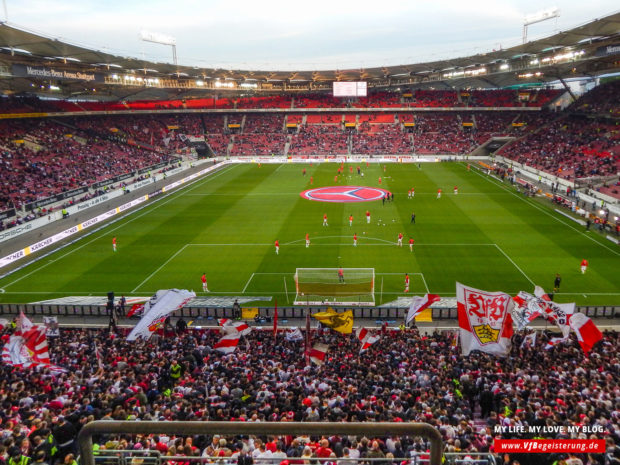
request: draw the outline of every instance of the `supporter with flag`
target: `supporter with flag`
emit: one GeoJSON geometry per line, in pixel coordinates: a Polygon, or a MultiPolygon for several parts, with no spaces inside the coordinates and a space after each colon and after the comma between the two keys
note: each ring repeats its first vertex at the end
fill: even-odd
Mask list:
{"type": "Polygon", "coordinates": [[[371,335],[369,331],[365,328],[359,328],[356,332],[357,337],[361,343],[360,352],[366,351],[369,347],[380,339],[378,336],[371,335]]]}

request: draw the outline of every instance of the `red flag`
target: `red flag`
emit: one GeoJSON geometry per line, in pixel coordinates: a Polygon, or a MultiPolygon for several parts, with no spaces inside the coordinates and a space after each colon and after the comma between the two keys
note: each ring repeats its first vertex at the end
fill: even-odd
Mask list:
{"type": "Polygon", "coordinates": [[[277,299],[275,299],[275,305],[273,323],[273,330],[274,340],[277,336],[278,324],[278,314],[277,303],[277,299]]]}
{"type": "Polygon", "coordinates": [[[126,316],[128,318],[134,316],[132,315],[138,314],[138,315],[142,313],[144,309],[144,303],[137,303],[133,305],[129,311],[126,316]]]}
{"type": "Polygon", "coordinates": [[[579,343],[584,352],[587,353],[592,349],[594,345],[602,339],[603,335],[590,318],[580,313],[575,313],[570,318],[569,323],[576,335],[579,343]]]}
{"type": "Polygon", "coordinates": [[[306,324],[305,345],[305,349],[306,365],[309,365],[310,361],[309,355],[311,338],[310,340],[310,312],[308,308],[306,315],[306,324]]]}

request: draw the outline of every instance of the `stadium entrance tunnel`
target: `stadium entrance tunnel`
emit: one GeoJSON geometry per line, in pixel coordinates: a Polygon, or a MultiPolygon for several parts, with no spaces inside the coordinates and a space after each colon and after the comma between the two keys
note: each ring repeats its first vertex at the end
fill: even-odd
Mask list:
{"type": "Polygon", "coordinates": [[[441,435],[437,429],[426,423],[392,423],[384,422],[370,423],[286,422],[282,423],[272,422],[248,423],[238,422],[222,422],[180,421],[163,422],[155,421],[98,421],[88,422],[80,431],[78,435],[78,441],[81,465],[95,465],[92,439],[93,435],[124,434],[210,435],[218,434],[223,435],[256,435],[260,436],[271,435],[306,435],[321,436],[325,435],[384,436],[420,436],[431,440],[429,465],[441,465],[443,446],[441,435]]]}
{"type": "Polygon", "coordinates": [[[300,195],[303,199],[325,202],[342,203],[361,202],[379,200],[386,197],[389,191],[379,188],[359,186],[329,186],[325,187],[311,189],[301,192],[300,195]]]}

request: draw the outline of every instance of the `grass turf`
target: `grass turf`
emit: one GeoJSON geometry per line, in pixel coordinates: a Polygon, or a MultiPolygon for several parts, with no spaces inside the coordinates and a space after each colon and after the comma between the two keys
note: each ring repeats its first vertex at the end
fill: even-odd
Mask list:
{"type": "Polygon", "coordinates": [[[203,296],[200,277],[206,271],[210,295],[244,295],[277,297],[279,305],[291,304],[295,297],[293,276],[296,268],[375,267],[376,279],[376,304],[385,303],[404,295],[404,275],[409,272],[411,294],[437,293],[443,296],[455,296],[455,281],[490,291],[502,290],[514,294],[521,290],[532,291],[535,283],[550,291],[557,271],[563,280],[555,301],[575,301],[581,305],[612,305],[620,303],[620,248],[553,211],[551,205],[524,198],[509,186],[458,163],[399,165],[361,164],[364,178],[349,172],[349,164],[336,185],[358,185],[385,188],[395,193],[394,202],[328,203],[305,200],[298,194],[308,188],[334,185],[337,163],[306,165],[307,175],[302,176],[302,165],[233,165],[0,280],[0,302],[30,302],[71,295],[104,295],[109,291],[128,296],[149,296],[164,288],[192,289],[203,296]],[[584,257],[591,263],[586,275],[581,274],[579,266],[584,257]],[[404,233],[403,248],[396,246],[398,232],[404,233]],[[117,236],[118,252],[112,252],[112,237],[117,236]],[[414,186],[415,197],[408,200],[406,191],[414,186]],[[408,249],[409,236],[415,239],[414,252],[408,249]],[[274,240],[279,239],[280,255],[275,254],[274,240]],[[365,210],[371,211],[371,223],[366,225],[365,210]],[[310,235],[311,247],[305,248],[305,233],[310,235]],[[358,234],[358,246],[353,248],[353,233],[358,234]],[[324,213],[328,215],[329,226],[322,226],[324,213]],[[436,199],[437,188],[442,187],[442,199],[436,199]],[[453,186],[458,185],[459,195],[453,195],[453,186]],[[354,216],[353,226],[349,226],[349,214],[354,216]],[[409,222],[415,210],[416,224],[409,222]]]}

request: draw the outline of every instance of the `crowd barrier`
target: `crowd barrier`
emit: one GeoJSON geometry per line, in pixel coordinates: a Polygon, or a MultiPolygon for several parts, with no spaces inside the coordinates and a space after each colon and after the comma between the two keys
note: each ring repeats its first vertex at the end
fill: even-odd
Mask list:
{"type": "Polygon", "coordinates": [[[395,437],[406,436],[427,438],[430,442],[430,465],[438,465],[442,464],[443,443],[441,435],[437,429],[426,423],[400,423],[376,422],[354,423],[296,422],[231,422],[211,421],[207,422],[193,421],[176,421],[172,422],[148,421],[95,421],[85,425],[78,434],[78,442],[80,453],[80,465],[95,465],[95,458],[92,439],[93,435],[112,434],[157,434],[192,435],[196,434],[249,435],[276,435],[280,436],[291,435],[312,435],[316,436],[331,435],[363,436],[376,437],[381,435],[395,437]]]}
{"type": "MultiPolygon", "coordinates": [[[[12,316],[22,311],[27,315],[40,316],[104,317],[110,315],[105,305],[77,305],[23,304],[0,303],[0,315],[12,316]]],[[[193,306],[189,305],[173,313],[172,317],[196,320],[215,320],[219,318],[234,318],[233,307],[219,307],[193,306]]],[[[351,308],[355,319],[372,319],[384,321],[402,321],[408,310],[408,307],[359,307],[351,308]]],[[[278,319],[304,319],[307,312],[314,313],[327,310],[326,306],[303,306],[299,307],[278,307],[278,319]]],[[[579,306],[576,310],[592,318],[620,318],[620,306],[579,306]]],[[[457,311],[456,307],[432,308],[432,320],[457,320],[457,311]]],[[[270,321],[274,314],[274,307],[256,307],[258,311],[257,318],[270,321]]]]}

